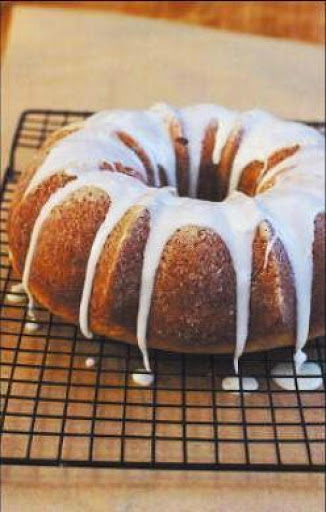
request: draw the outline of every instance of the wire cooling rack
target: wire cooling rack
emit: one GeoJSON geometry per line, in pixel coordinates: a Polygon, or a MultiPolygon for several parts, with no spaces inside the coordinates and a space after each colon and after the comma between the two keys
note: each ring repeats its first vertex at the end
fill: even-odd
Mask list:
{"type": "MultiPolygon", "coordinates": [[[[42,308],[37,308],[39,330],[35,333],[26,331],[27,305],[8,302],[8,293],[18,281],[11,268],[7,251],[6,218],[17,178],[36,148],[40,147],[47,135],[64,124],[85,118],[90,112],[77,112],[34,110],[23,113],[17,126],[1,197],[1,294],[1,341],[2,461],[6,464],[57,466],[61,465],[130,468],[301,471],[324,471],[325,457],[325,340],[320,338],[310,343],[307,350],[309,359],[319,363],[323,371],[323,390],[299,392],[296,378],[296,391],[285,391],[275,386],[270,375],[271,367],[279,360],[292,360],[292,350],[278,350],[267,353],[246,355],[241,361],[240,374],[254,376],[259,380],[259,389],[249,394],[241,391],[237,395],[222,390],[222,378],[232,374],[232,359],[219,356],[193,356],[154,351],[150,354],[155,380],[149,388],[138,387],[132,380],[132,372],[141,366],[140,352],[134,347],[100,338],[91,342],[85,340],[75,326],[65,323],[42,308]],[[90,368],[85,364],[86,358],[93,358],[97,364],[90,368]]],[[[322,130],[325,126],[314,124],[322,130]]]]}

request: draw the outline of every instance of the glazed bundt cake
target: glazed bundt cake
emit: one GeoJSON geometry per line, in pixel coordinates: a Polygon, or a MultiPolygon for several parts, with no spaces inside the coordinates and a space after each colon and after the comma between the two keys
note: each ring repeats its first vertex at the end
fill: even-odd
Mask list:
{"type": "Polygon", "coordinates": [[[184,352],[234,352],[235,368],[243,350],[260,350],[293,344],[298,361],[307,339],[325,333],[325,223],[324,174],[325,156],[324,137],[313,129],[302,124],[284,121],[268,113],[255,110],[240,114],[214,105],[197,105],[178,110],[160,103],[147,111],[105,111],[91,117],[84,122],[65,127],[51,135],[19,181],[9,218],[9,240],[13,266],[21,277],[32,306],[34,298],[51,311],[72,322],[79,322],[82,332],[89,337],[94,333],[139,345],[144,357],[145,367],[150,369],[146,346],[184,352]]]}

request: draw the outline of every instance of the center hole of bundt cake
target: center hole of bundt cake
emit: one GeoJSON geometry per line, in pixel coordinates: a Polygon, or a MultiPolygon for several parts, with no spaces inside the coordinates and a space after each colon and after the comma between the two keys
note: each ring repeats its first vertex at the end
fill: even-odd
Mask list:
{"type": "Polygon", "coordinates": [[[216,162],[215,147],[217,126],[212,122],[206,130],[199,155],[193,155],[189,148],[189,141],[184,137],[179,137],[175,139],[176,162],[178,190],[180,196],[194,197],[201,200],[216,202],[224,201],[229,193],[229,189],[238,191],[252,197],[273,185],[273,181],[265,180],[266,174],[272,169],[298,151],[300,145],[294,144],[276,151],[270,155],[266,161],[259,160],[254,158],[243,166],[237,183],[233,183],[233,167],[239,144],[238,139],[229,141],[223,148],[217,164],[216,162]],[[194,158],[193,162],[199,160],[198,169],[193,169],[190,161],[194,158]]]}
{"type": "MultiPolygon", "coordinates": [[[[203,140],[198,159],[198,169],[193,169],[191,162],[194,156],[191,152],[189,146],[189,139],[183,136],[172,134],[175,154],[175,169],[178,195],[182,197],[186,197],[209,201],[218,202],[222,201],[226,198],[227,192],[227,172],[223,171],[225,175],[225,180],[222,176],[218,167],[213,161],[213,155],[215,143],[216,126],[211,124],[207,129],[203,140]]],[[[126,146],[134,152],[142,163],[146,171],[146,184],[150,186],[166,187],[170,185],[169,174],[169,170],[158,164],[158,178],[159,184],[156,185],[155,170],[150,159],[141,145],[131,135],[119,130],[116,135],[126,146]]],[[[132,169],[115,164],[115,169],[144,181],[144,179],[139,173],[132,169]]],[[[106,164],[101,167],[110,170],[110,165],[106,164]]]]}
{"type": "Polygon", "coordinates": [[[221,202],[226,198],[228,190],[228,180],[229,176],[228,169],[224,169],[221,165],[215,165],[213,157],[217,126],[211,123],[206,130],[201,146],[200,153],[195,156],[189,147],[189,140],[185,137],[178,137],[174,139],[175,144],[176,164],[176,175],[179,195],[206,201],[221,202]],[[192,165],[198,160],[198,167],[192,165]]]}
{"type": "MultiPolygon", "coordinates": [[[[232,165],[238,146],[233,144],[224,148],[218,164],[214,163],[214,153],[216,133],[217,128],[215,124],[210,124],[205,133],[199,153],[191,151],[188,138],[181,136],[173,137],[175,156],[176,187],[179,196],[199,199],[204,201],[221,202],[225,200],[228,194],[231,176],[232,165]]],[[[157,166],[158,176],[155,177],[156,172],[151,160],[146,153],[143,147],[132,137],[123,132],[116,132],[119,139],[130,149],[134,152],[142,163],[146,172],[145,176],[131,168],[115,163],[114,170],[134,177],[144,182],[149,186],[165,187],[170,185],[169,170],[158,164],[157,166]]],[[[246,195],[253,196],[257,193],[258,182],[264,175],[267,170],[295,152],[299,146],[295,146],[276,153],[269,159],[266,166],[263,162],[255,160],[245,167],[241,174],[237,189],[246,195]]],[[[102,169],[113,170],[110,164],[104,163],[102,169]]]]}

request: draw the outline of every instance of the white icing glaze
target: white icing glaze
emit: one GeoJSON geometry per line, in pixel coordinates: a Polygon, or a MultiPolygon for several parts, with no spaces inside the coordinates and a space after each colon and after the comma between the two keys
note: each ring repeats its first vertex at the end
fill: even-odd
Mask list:
{"type": "Polygon", "coordinates": [[[223,390],[227,391],[238,392],[241,390],[247,392],[255,391],[259,388],[259,384],[257,380],[253,377],[245,377],[231,376],[229,377],[225,377],[222,381],[222,386],[223,390]]]}
{"type": "Polygon", "coordinates": [[[28,289],[29,274],[40,233],[46,220],[54,208],[62,203],[74,192],[84,186],[94,186],[106,191],[112,200],[109,211],[96,236],[89,257],[80,308],[80,326],[85,335],[91,335],[88,326],[88,308],[96,266],[107,238],[129,208],[140,203],[149,210],[151,229],[145,248],[137,324],[138,345],[143,354],[145,369],[150,372],[146,340],[149,316],[156,275],[165,246],[177,230],[191,225],[211,229],[223,239],[230,253],[236,276],[236,343],[234,363],[237,372],[238,360],[244,350],[248,334],[253,237],[260,222],[267,220],[276,232],[266,246],[265,265],[276,237],[280,239],[286,249],[294,275],[297,305],[296,365],[302,364],[302,350],[308,337],[310,312],[312,273],[312,246],[314,235],[314,221],[317,214],[324,210],[324,155],[323,138],[315,131],[303,125],[282,121],[265,112],[251,111],[238,116],[233,112],[211,105],[198,105],[178,111],[164,104],[159,104],[147,111],[124,111],[103,112],[91,117],[80,130],[57,142],[29,184],[26,195],[47,177],[61,169],[77,178],[55,192],[41,210],[34,226],[23,272],[23,284],[30,298],[29,311],[33,309],[33,301],[28,289]],[[222,150],[230,134],[243,129],[243,135],[231,172],[229,187],[230,194],[222,204],[173,196],[171,189],[150,189],[137,180],[120,174],[98,170],[99,164],[105,161],[113,165],[117,162],[146,176],[146,170],[137,155],[117,138],[116,131],[122,131],[134,138],[146,153],[154,170],[155,184],[159,184],[158,167],[162,166],[167,174],[169,185],[176,185],[176,160],[170,131],[176,125],[182,125],[184,135],[189,140],[190,170],[190,195],[195,195],[197,188],[202,140],[210,120],[217,121],[218,129],[213,155],[213,162],[219,164],[222,150]],[[275,178],[274,187],[252,199],[235,191],[243,169],[252,160],[260,160],[266,166],[268,158],[277,150],[299,144],[301,150],[266,172],[259,184],[258,191],[267,180],[275,178]]]}
{"type": "Polygon", "coordinates": [[[306,147],[297,152],[293,155],[287,158],[285,162],[281,162],[277,165],[268,170],[259,183],[257,189],[257,193],[260,193],[267,182],[274,179],[277,181],[284,179],[287,174],[292,174],[299,175],[301,180],[304,177],[309,180],[314,180],[319,177],[319,179],[323,180],[325,175],[324,171],[325,167],[325,152],[324,145],[320,144],[315,146],[306,147]]]}
{"type": "Polygon", "coordinates": [[[176,186],[176,163],[174,147],[165,122],[159,114],[155,111],[127,111],[115,110],[113,111],[106,111],[96,114],[87,120],[87,126],[105,126],[110,134],[121,131],[131,135],[144,150],[150,161],[155,172],[155,185],[159,185],[158,166],[161,166],[166,171],[169,185],[176,186]]]}
{"type": "Polygon", "coordinates": [[[206,130],[212,122],[217,124],[217,129],[213,154],[213,163],[219,163],[221,152],[225,144],[232,127],[235,117],[235,113],[222,107],[210,104],[201,104],[187,107],[180,110],[180,114],[183,125],[185,138],[188,140],[188,145],[190,165],[189,174],[189,196],[195,198],[197,193],[202,145],[206,130]]]}
{"type": "Polygon", "coordinates": [[[126,167],[134,169],[146,179],[146,172],[142,163],[135,153],[126,147],[118,138],[114,136],[103,126],[85,126],[84,128],[69,135],[57,143],[50,152],[43,163],[33,177],[25,193],[25,197],[44,180],[59,171],[65,171],[66,174],[78,176],[93,169],[98,170],[103,161],[111,164],[120,163],[126,167]]]}
{"type": "Polygon", "coordinates": [[[151,373],[145,372],[145,371],[141,369],[137,369],[133,372],[132,377],[133,381],[137,384],[144,387],[148,387],[153,383],[154,379],[154,375],[151,373]]]}
{"type": "Polygon", "coordinates": [[[275,383],[283,389],[293,391],[297,389],[301,391],[311,391],[316,390],[321,387],[323,382],[322,377],[322,372],[320,367],[317,363],[311,362],[305,362],[301,367],[300,371],[297,372],[297,388],[296,385],[294,374],[293,364],[289,362],[282,362],[277,364],[276,364],[272,370],[271,374],[275,383]]]}
{"type": "Polygon", "coordinates": [[[237,121],[237,127],[243,130],[243,136],[234,160],[229,183],[229,192],[237,188],[243,169],[250,163],[255,160],[262,162],[266,165],[269,157],[278,150],[291,147],[298,145],[301,147],[323,144],[323,136],[315,130],[302,124],[282,120],[266,112],[258,110],[251,110],[240,115],[237,121]]]}
{"type": "Polygon", "coordinates": [[[168,131],[173,123],[178,123],[179,121],[178,119],[179,113],[178,109],[175,108],[170,105],[163,102],[157,102],[159,103],[155,103],[152,107],[150,107],[149,111],[157,116],[162,120],[165,125],[168,131]]]}
{"type": "Polygon", "coordinates": [[[297,325],[296,334],[296,353],[303,348],[308,338],[311,300],[312,275],[313,269],[312,246],[314,238],[314,222],[316,215],[324,210],[324,198],[322,184],[322,176],[313,174],[309,175],[303,174],[301,180],[299,174],[289,172],[280,177],[276,182],[273,188],[264,193],[257,196],[256,200],[263,213],[270,222],[285,248],[290,261],[294,277],[296,293],[297,325]]]}

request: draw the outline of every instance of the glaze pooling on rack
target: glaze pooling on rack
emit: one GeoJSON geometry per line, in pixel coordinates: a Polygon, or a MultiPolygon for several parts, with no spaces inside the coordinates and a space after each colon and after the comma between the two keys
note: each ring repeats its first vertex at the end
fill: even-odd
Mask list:
{"type": "Polygon", "coordinates": [[[130,208],[138,205],[147,209],[150,215],[150,230],[145,247],[140,288],[137,325],[137,337],[146,370],[151,371],[147,350],[147,332],[156,274],[166,245],[177,231],[188,226],[210,229],[221,237],[230,254],[236,277],[236,336],[234,364],[237,373],[239,358],[244,351],[248,335],[252,262],[252,245],[257,228],[267,220],[275,234],[268,240],[264,265],[266,265],[270,251],[276,239],[280,240],[286,249],[294,275],[297,311],[296,360],[298,367],[302,364],[302,350],[308,338],[313,265],[312,246],[314,239],[314,222],[317,215],[324,210],[324,160],[323,137],[314,130],[300,124],[286,122],[262,111],[252,111],[240,114],[212,105],[199,105],[177,110],[165,104],[158,104],[146,111],[106,111],[91,117],[77,130],[56,143],[30,182],[25,196],[47,178],[61,169],[76,177],[52,195],[42,208],[33,229],[23,274],[23,283],[33,306],[29,287],[29,275],[39,236],[46,220],[54,208],[62,203],[74,192],[85,186],[97,187],[106,192],[110,199],[110,208],[94,239],[88,260],[80,307],[80,326],[85,336],[90,336],[88,313],[96,267],[108,236],[130,208]],[[239,131],[243,134],[230,171],[229,194],[224,202],[218,203],[178,197],[170,187],[159,189],[149,187],[128,176],[99,169],[99,165],[104,161],[110,164],[120,163],[125,168],[131,168],[147,179],[146,169],[137,154],[119,139],[117,132],[124,132],[135,140],[146,154],[154,170],[154,185],[159,186],[159,166],[164,167],[169,185],[177,187],[176,158],[172,133],[173,127],[181,125],[187,139],[190,159],[190,196],[196,196],[202,145],[207,127],[212,121],[217,127],[213,161],[217,166],[230,136],[239,131]],[[269,188],[253,198],[236,191],[243,169],[252,161],[262,161],[265,171],[257,187],[265,186],[272,179],[274,188],[269,188]],[[299,144],[300,150],[268,170],[267,161],[276,151],[299,144]]]}
{"type": "Polygon", "coordinates": [[[132,374],[132,379],[134,383],[140,386],[145,387],[150,387],[153,383],[154,381],[154,377],[153,373],[149,373],[147,370],[145,373],[143,369],[136,369],[132,374]]]}
{"type": "Polygon", "coordinates": [[[10,292],[6,294],[6,298],[9,303],[16,304],[22,303],[26,301],[26,298],[25,289],[22,283],[18,283],[11,286],[10,292]]]}
{"type": "Polygon", "coordinates": [[[229,391],[233,393],[237,393],[237,394],[241,391],[248,393],[255,391],[257,391],[259,387],[259,383],[257,379],[253,377],[243,376],[245,377],[233,376],[225,377],[222,381],[222,387],[224,391],[229,391]]]}
{"type": "Polygon", "coordinates": [[[323,385],[322,372],[320,365],[314,362],[307,361],[307,362],[302,363],[301,367],[294,372],[293,364],[286,362],[279,363],[274,366],[271,372],[272,378],[277,385],[284,390],[293,391],[297,389],[301,391],[313,391],[318,389],[323,385]]]}
{"type": "Polygon", "coordinates": [[[40,325],[37,322],[37,320],[34,314],[29,313],[28,316],[27,320],[24,325],[24,331],[30,334],[36,333],[40,329],[40,325]]]}

